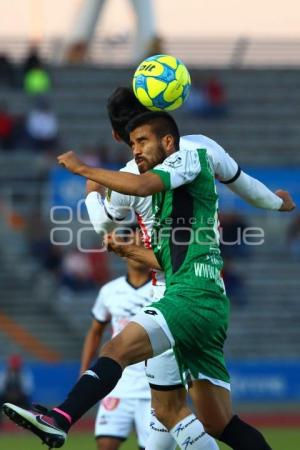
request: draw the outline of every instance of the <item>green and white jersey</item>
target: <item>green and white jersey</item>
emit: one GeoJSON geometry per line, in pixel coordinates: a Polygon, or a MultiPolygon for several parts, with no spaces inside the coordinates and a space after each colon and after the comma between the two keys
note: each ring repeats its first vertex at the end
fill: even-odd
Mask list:
{"type": "MultiPolygon", "coordinates": [[[[200,233],[206,236],[204,228],[209,227],[207,234],[217,240],[217,220],[215,214],[210,211],[205,211],[207,193],[203,195],[209,185],[215,196],[213,181],[214,176],[227,185],[234,192],[249,203],[257,207],[272,210],[279,210],[283,201],[273,193],[264,185],[240,170],[237,163],[233,159],[218,143],[203,135],[188,135],[180,138],[180,150],[171,156],[161,165],[156,168],[160,170],[161,175],[166,181],[166,189],[172,189],[182,186],[181,191],[174,193],[175,209],[172,214],[182,215],[183,210],[187,216],[191,207],[191,195],[186,196],[188,192],[182,185],[188,186],[201,173],[201,182],[203,186],[197,188],[199,192],[199,200],[202,212],[209,216],[209,224],[205,224],[205,217],[203,216],[202,230],[195,232],[196,237],[201,238],[200,233]],[[198,149],[201,150],[202,164],[199,157],[198,149]],[[181,201],[180,192],[186,192],[181,201]],[[205,167],[207,174],[205,178],[205,167]]],[[[156,215],[155,222],[158,226],[157,215],[158,211],[151,210],[152,200],[151,196],[145,197],[138,197],[121,194],[117,192],[112,192],[103,200],[98,192],[91,192],[86,199],[86,204],[89,216],[94,228],[97,233],[109,231],[116,226],[123,223],[129,212],[135,214],[142,230],[146,247],[151,247],[152,226],[154,219],[154,211],[156,215]]],[[[165,285],[163,272],[153,270],[154,276],[153,280],[155,285],[165,285]]],[[[133,173],[138,174],[138,167],[132,159],[122,170],[133,173]]],[[[196,270],[199,275],[211,273],[208,266],[196,265],[196,270]]],[[[176,234],[177,238],[183,239],[190,230],[183,230],[179,234],[178,229],[172,232],[176,234]]],[[[181,242],[174,254],[185,252],[184,243],[181,242]]],[[[218,252],[218,245],[212,245],[213,254],[218,252]]],[[[182,218],[178,226],[186,227],[182,218]]],[[[167,224],[170,228],[170,221],[173,217],[167,217],[167,224]]],[[[214,202],[214,210],[217,209],[217,198],[214,202]]],[[[206,252],[208,245],[200,250],[206,252]]],[[[153,235],[159,234],[157,228],[153,235]]],[[[197,222],[194,227],[201,225],[197,222]]],[[[196,195],[195,188],[192,194],[196,195]]],[[[166,226],[164,232],[168,231],[166,226]]],[[[180,258],[177,259],[179,265],[180,258]]]]}
{"type": "Polygon", "coordinates": [[[238,176],[240,171],[236,162],[215,142],[204,136],[199,135],[195,136],[187,136],[181,140],[180,150],[171,155],[161,164],[155,167],[152,171],[160,176],[165,186],[165,191],[153,195],[152,200],[153,212],[155,216],[152,235],[152,247],[162,267],[165,271],[167,286],[176,283],[191,285],[195,287],[206,286],[212,282],[223,288],[223,282],[220,275],[222,267],[222,259],[220,255],[218,224],[218,197],[215,182],[215,175],[222,180],[231,180],[238,176]]]}

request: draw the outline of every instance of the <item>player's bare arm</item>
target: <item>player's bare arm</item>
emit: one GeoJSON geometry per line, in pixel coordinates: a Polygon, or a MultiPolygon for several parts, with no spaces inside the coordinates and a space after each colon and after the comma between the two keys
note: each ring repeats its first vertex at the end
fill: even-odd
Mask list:
{"type": "Polygon", "coordinates": [[[113,251],[115,253],[119,256],[128,258],[141,263],[146,266],[152,269],[161,270],[161,267],[153,251],[142,246],[132,243],[126,242],[121,239],[114,233],[106,235],[104,239],[104,244],[109,251],[113,251]]]}
{"type": "Polygon", "coordinates": [[[73,151],[69,151],[58,156],[58,162],[68,170],[75,174],[83,176],[114,191],[125,194],[130,195],[145,197],[164,190],[165,188],[161,178],[156,174],[148,172],[148,173],[137,175],[125,172],[114,171],[98,168],[94,168],[87,165],[77,157],[73,151]]]}
{"type": "Polygon", "coordinates": [[[81,356],[81,362],[80,373],[81,375],[89,368],[92,361],[95,357],[99,348],[102,338],[105,329],[107,325],[106,323],[101,323],[96,320],[93,320],[85,339],[83,348],[81,356]]]}
{"type": "Polygon", "coordinates": [[[105,186],[102,185],[91,180],[87,179],[86,182],[86,193],[87,195],[92,192],[97,192],[102,196],[104,196],[106,191],[106,190],[105,186]]]}

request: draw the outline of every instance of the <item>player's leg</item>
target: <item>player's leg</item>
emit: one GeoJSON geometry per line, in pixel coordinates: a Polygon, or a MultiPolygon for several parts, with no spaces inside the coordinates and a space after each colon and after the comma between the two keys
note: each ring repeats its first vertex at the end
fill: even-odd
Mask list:
{"type": "Polygon", "coordinates": [[[216,385],[207,380],[198,380],[192,382],[189,389],[189,393],[192,399],[195,409],[197,415],[203,424],[207,432],[218,439],[222,432],[233,416],[229,386],[227,388],[216,385]]]}
{"type": "Polygon", "coordinates": [[[98,410],[95,422],[95,435],[98,450],[118,450],[120,446],[128,437],[132,429],[133,417],[133,409],[129,399],[111,397],[107,397],[102,401],[98,410]]]}
{"type": "MultiPolygon", "coordinates": [[[[214,450],[218,448],[213,438],[207,436],[199,438],[204,433],[204,429],[201,423],[195,416],[187,404],[187,393],[185,388],[182,383],[181,377],[173,349],[168,351],[147,361],[146,372],[151,389],[152,403],[155,414],[152,418],[157,421],[156,427],[151,426],[149,441],[159,441],[162,435],[165,437],[170,436],[169,438],[169,444],[161,448],[169,450],[168,446],[172,442],[172,448],[175,448],[177,442],[181,448],[185,448],[184,440],[189,439],[189,448],[196,448],[200,450],[214,450]],[[175,429],[171,432],[167,433],[168,428],[170,430],[175,429]],[[173,435],[173,440],[170,439],[173,435]]],[[[156,446],[151,446],[148,450],[152,450],[156,446]]]]}
{"type": "MultiPolygon", "coordinates": [[[[103,346],[100,352],[100,356],[92,368],[84,373],[70,392],[66,400],[54,410],[54,414],[60,425],[67,429],[72,425],[99,400],[107,396],[116,385],[122,374],[122,370],[128,365],[143,361],[153,354],[151,343],[146,330],[140,325],[136,323],[130,323],[114,338],[103,346]],[[69,418],[69,423],[66,423],[66,413],[69,418]]],[[[165,336],[165,345],[171,345],[165,336]]]]}
{"type": "MultiPolygon", "coordinates": [[[[160,391],[163,389],[169,390],[183,387],[180,376],[174,353],[171,349],[145,362],[145,370],[151,390],[151,415],[150,430],[146,446],[146,450],[175,450],[177,443],[169,431],[163,423],[159,421],[158,416],[168,417],[168,408],[169,402],[166,404],[164,393],[160,396],[160,391]]],[[[158,284],[153,287],[153,301],[159,301],[164,295],[165,289],[165,285],[158,284]]]]}
{"type": "Polygon", "coordinates": [[[172,390],[159,390],[151,389],[152,403],[152,408],[154,409],[156,418],[168,429],[170,429],[180,420],[191,414],[191,410],[188,407],[186,401],[186,391],[184,387],[172,390]]]}
{"type": "MultiPolygon", "coordinates": [[[[138,445],[140,449],[145,449],[147,440],[149,435],[151,416],[151,402],[150,398],[145,399],[141,398],[141,399],[138,398],[134,400],[134,424],[137,436],[138,445]]],[[[160,450],[159,446],[153,448],[156,450],[160,450]]],[[[165,450],[169,450],[167,447],[165,450]]]]}
{"type": "Polygon", "coordinates": [[[154,409],[151,409],[151,414],[150,429],[148,437],[146,443],[145,450],[175,450],[176,446],[176,442],[172,436],[169,431],[156,417],[154,409]]]}
{"type": "Polygon", "coordinates": [[[190,410],[187,406],[186,399],[187,394],[186,390],[182,383],[179,370],[173,350],[171,349],[147,361],[145,370],[151,390],[151,401],[152,407],[155,411],[156,418],[169,429],[173,427],[176,422],[173,422],[185,417],[192,412],[190,410]]]}
{"type": "MultiPolygon", "coordinates": [[[[188,370],[195,379],[200,380],[201,374],[205,374],[205,379],[209,378],[220,382],[218,387],[209,387],[209,392],[205,394],[207,386],[199,381],[195,381],[195,390],[199,400],[197,407],[199,417],[203,419],[208,431],[230,446],[235,450],[270,450],[269,446],[259,432],[242,421],[232,413],[229,388],[229,375],[225,364],[223,350],[228,322],[229,304],[228,298],[222,293],[218,287],[213,288],[209,284],[209,290],[192,290],[178,293],[178,287],[171,287],[162,300],[158,301],[153,309],[158,310],[165,320],[160,322],[166,334],[171,336],[176,342],[175,350],[178,364],[183,377],[188,370]],[[203,392],[202,397],[199,392],[203,392]],[[203,402],[203,398],[208,400],[203,402]]],[[[171,430],[174,434],[177,430],[181,435],[181,429],[194,423],[190,421],[182,426],[171,430]]]]}
{"type": "Polygon", "coordinates": [[[177,444],[166,426],[168,415],[171,409],[180,410],[179,401],[174,400],[174,404],[170,404],[170,390],[174,390],[183,388],[181,381],[180,375],[173,350],[168,351],[147,361],[145,369],[146,375],[148,379],[151,390],[151,396],[152,416],[150,426],[150,433],[147,441],[146,450],[153,450],[157,447],[161,450],[175,450],[177,444]],[[160,421],[160,416],[164,420],[160,421]]]}
{"type": "Polygon", "coordinates": [[[113,437],[100,437],[96,439],[97,449],[100,450],[118,450],[125,439],[121,439],[113,437]]]}
{"type": "Polygon", "coordinates": [[[110,393],[117,383],[122,374],[122,370],[128,365],[142,361],[152,356],[154,352],[166,349],[170,347],[170,342],[167,337],[157,323],[153,321],[152,317],[145,314],[144,326],[135,322],[130,323],[116,336],[102,347],[99,358],[91,369],[86,371],[75,385],[64,402],[55,409],[55,417],[60,420],[59,424],[67,429],[72,425],[99,400],[103,398],[110,393]],[[70,417],[69,423],[66,423],[64,413],[70,417]],[[148,327],[151,331],[152,338],[150,338],[147,329],[148,327]]]}
{"type": "Polygon", "coordinates": [[[206,450],[217,450],[218,446],[214,439],[206,433],[200,420],[195,415],[188,406],[186,400],[186,391],[184,387],[170,391],[156,391],[152,390],[153,398],[153,403],[161,414],[158,418],[170,431],[171,435],[181,449],[185,449],[188,443],[189,449],[206,450]]]}
{"type": "MultiPolygon", "coordinates": [[[[171,349],[147,361],[146,370],[146,374],[148,378],[151,389],[152,399],[153,414],[151,422],[150,431],[146,446],[146,450],[154,450],[157,448],[160,450],[171,450],[176,448],[176,439],[173,438],[166,425],[168,423],[167,419],[171,413],[174,423],[176,423],[184,416],[183,411],[185,404],[185,395],[181,381],[180,374],[178,369],[173,351],[171,349]],[[175,388],[180,390],[180,394],[173,397],[173,402],[171,402],[171,396],[168,392],[169,388],[175,388]],[[166,418],[166,424],[160,421],[157,417],[155,407],[159,412],[160,416],[166,418]],[[162,388],[161,395],[159,393],[162,388]]],[[[173,338],[169,330],[164,318],[160,312],[154,308],[145,308],[145,312],[162,326],[171,343],[174,343],[173,338]]],[[[139,323],[144,324],[145,314],[141,313],[133,319],[139,323]]],[[[151,328],[148,328],[148,335],[152,336],[151,328]]]]}
{"type": "Polygon", "coordinates": [[[206,380],[198,380],[193,382],[193,385],[190,391],[197,414],[203,422],[207,432],[214,436],[235,450],[272,450],[260,432],[251,426],[241,420],[238,416],[233,414],[231,404],[230,391],[222,386],[218,386],[206,380]]]}
{"type": "Polygon", "coordinates": [[[65,401],[57,407],[50,411],[44,411],[41,415],[9,404],[4,405],[4,411],[12,420],[36,434],[51,447],[60,447],[66,439],[66,434],[71,426],[96,403],[109,394],[116,385],[122,374],[122,370],[128,365],[145,360],[170,348],[172,343],[159,324],[145,311],[143,325],[133,322],[127,325],[119,335],[103,347],[100,357],[92,367],[83,374],[68,395],[65,401]]]}

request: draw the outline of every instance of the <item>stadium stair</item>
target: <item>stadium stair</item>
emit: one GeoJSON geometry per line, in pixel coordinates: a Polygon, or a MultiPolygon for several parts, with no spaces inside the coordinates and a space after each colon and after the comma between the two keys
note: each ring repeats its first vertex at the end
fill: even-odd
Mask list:
{"type": "MultiPolygon", "coordinates": [[[[286,164],[287,156],[290,164],[300,162],[298,144],[300,137],[299,121],[300,80],[300,71],[281,69],[275,71],[270,69],[255,69],[247,70],[230,69],[226,70],[213,70],[223,82],[228,100],[228,116],[218,119],[204,119],[187,116],[183,108],[174,113],[179,121],[182,134],[201,133],[206,134],[218,141],[234,155],[243,164],[259,165],[264,163],[275,165],[286,164]]],[[[86,67],[52,67],[52,73],[54,88],[50,96],[54,109],[59,116],[61,128],[61,137],[65,147],[80,150],[91,145],[107,144],[111,145],[111,135],[105,108],[107,96],[119,85],[128,85],[134,69],[126,69],[86,67]]],[[[0,96],[8,99],[11,110],[19,113],[29,108],[29,100],[21,91],[0,92],[0,96]]],[[[199,71],[191,70],[192,79],[203,79],[211,73],[209,69],[199,71]]]]}
{"type": "Polygon", "coordinates": [[[71,359],[77,359],[82,342],[80,337],[68,325],[52,306],[54,291],[50,276],[41,272],[41,268],[36,265],[28,251],[25,239],[20,232],[11,231],[1,222],[0,227],[0,259],[1,266],[0,279],[0,346],[1,350],[0,355],[1,360],[16,352],[21,352],[25,358],[32,359],[56,360],[64,358],[71,359]]]}
{"type": "MultiPolygon", "coordinates": [[[[228,100],[228,116],[222,119],[209,120],[191,118],[181,110],[175,113],[182,133],[204,133],[217,140],[237,158],[241,165],[268,166],[296,165],[300,163],[299,143],[300,139],[299,115],[300,87],[300,70],[270,69],[245,70],[229,69],[216,72],[224,84],[228,100]]],[[[237,259],[235,263],[237,270],[244,276],[247,297],[245,305],[232,305],[232,315],[227,350],[228,357],[273,357],[277,356],[292,357],[300,354],[299,322],[300,316],[299,301],[299,263],[292,263],[282,241],[278,247],[278,236],[284,234],[286,223],[278,226],[270,220],[266,225],[272,232],[278,227],[277,233],[260,249],[255,249],[249,258],[237,259]]],[[[90,320],[90,308],[94,299],[93,295],[71,297],[60,292],[64,300],[60,302],[55,284],[47,274],[40,275],[41,270],[29,257],[25,239],[21,232],[7,233],[0,223],[1,242],[9,249],[9,254],[2,255],[3,268],[0,280],[1,310],[51,348],[69,359],[78,358],[83,337],[90,320]]],[[[54,84],[50,99],[60,120],[62,141],[65,147],[83,151],[90,145],[107,145],[113,149],[110,127],[107,120],[105,106],[107,95],[118,85],[128,85],[134,69],[119,69],[87,67],[51,67],[54,84]]],[[[32,182],[39,182],[40,171],[31,163],[33,156],[21,162],[20,151],[10,157],[20,161],[15,164],[5,163],[7,154],[0,165],[0,174],[6,182],[24,174],[24,163],[28,174],[32,173],[32,182]]],[[[22,91],[0,91],[0,97],[6,98],[12,112],[18,113],[27,111],[30,101],[22,91]]],[[[210,70],[192,71],[192,78],[209,76],[210,70]]],[[[7,344],[7,336],[0,336],[3,355],[10,348],[7,344]]],[[[46,187],[40,179],[40,187],[46,187]]],[[[4,245],[0,243],[0,250],[4,250],[4,245]]]]}
{"type": "Polygon", "coordinates": [[[231,316],[228,339],[226,347],[227,356],[241,358],[298,358],[300,353],[300,336],[299,332],[300,312],[299,302],[300,282],[299,274],[300,262],[293,259],[286,244],[286,231],[290,220],[288,216],[280,216],[280,221],[275,221],[273,212],[265,215],[253,217],[250,226],[254,225],[262,227],[265,233],[265,243],[260,246],[254,246],[247,257],[234,259],[234,268],[244,281],[245,300],[241,297],[239,302],[232,302],[231,309],[231,316]]]}

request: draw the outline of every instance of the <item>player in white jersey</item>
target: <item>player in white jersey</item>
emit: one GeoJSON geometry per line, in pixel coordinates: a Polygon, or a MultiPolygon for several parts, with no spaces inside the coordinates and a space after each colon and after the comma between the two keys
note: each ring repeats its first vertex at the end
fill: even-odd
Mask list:
{"type": "MultiPolygon", "coordinates": [[[[148,381],[145,375],[145,364],[142,362],[128,367],[124,370],[123,375],[114,389],[109,396],[103,399],[97,413],[95,425],[95,436],[99,450],[117,450],[123,441],[127,439],[133,427],[135,428],[140,449],[144,449],[149,432],[150,418],[150,391],[148,381]]],[[[127,276],[120,277],[108,283],[101,288],[92,310],[93,320],[86,336],[81,357],[81,374],[88,370],[99,349],[104,331],[110,322],[112,326],[112,336],[118,334],[139,310],[151,302],[153,291],[149,271],[143,264],[128,260],[127,269],[127,276]]],[[[137,240],[139,232],[135,232],[137,240]]]]}

